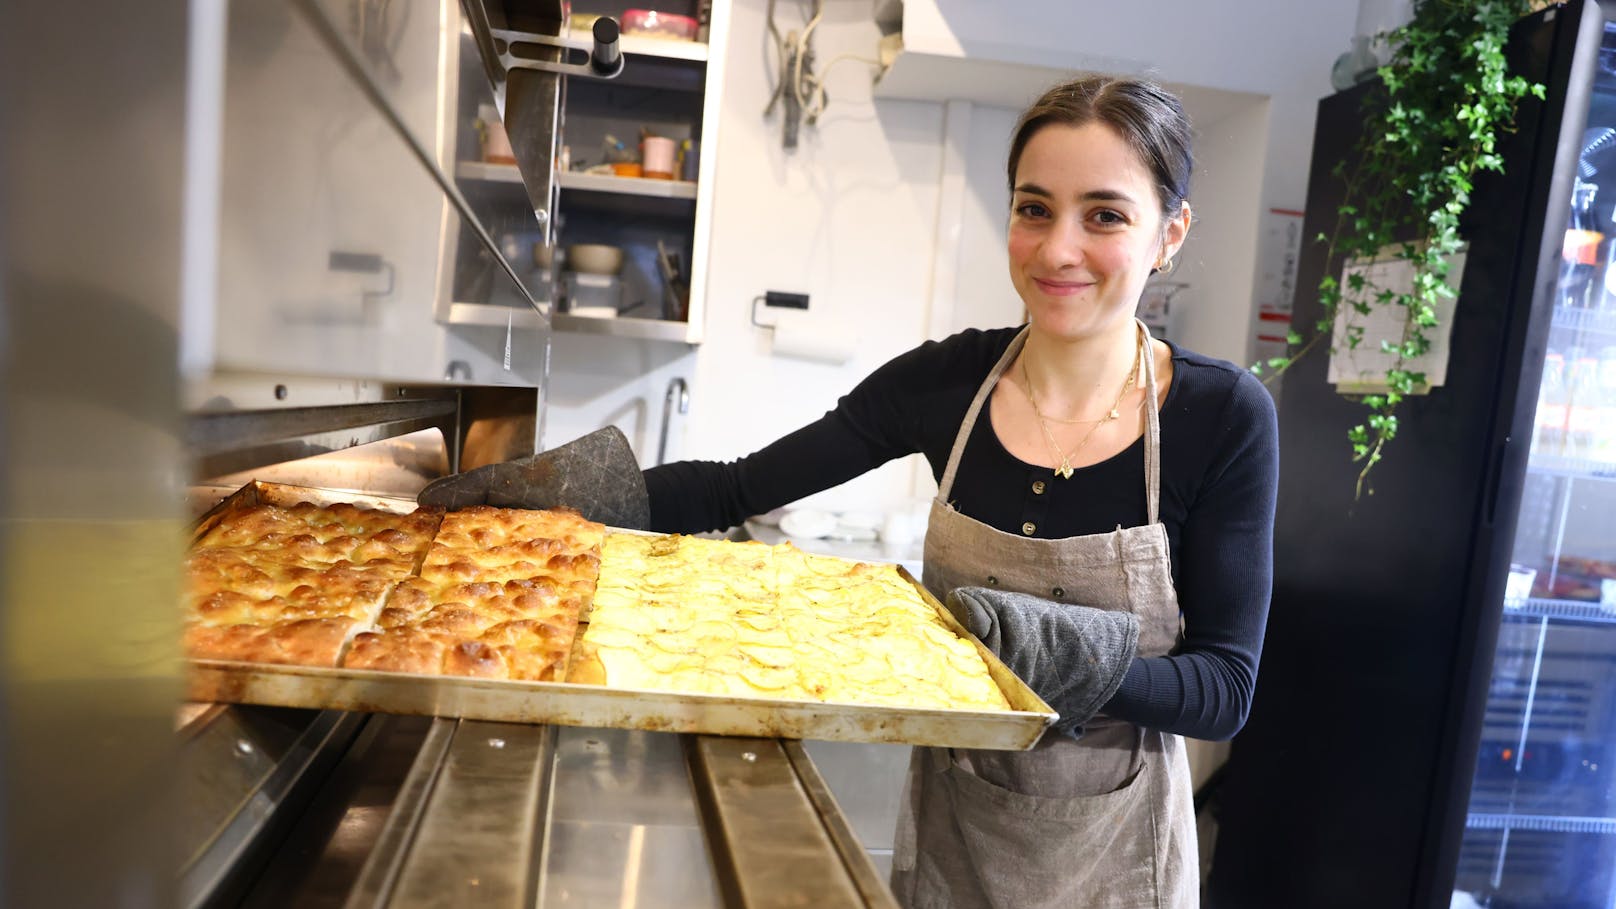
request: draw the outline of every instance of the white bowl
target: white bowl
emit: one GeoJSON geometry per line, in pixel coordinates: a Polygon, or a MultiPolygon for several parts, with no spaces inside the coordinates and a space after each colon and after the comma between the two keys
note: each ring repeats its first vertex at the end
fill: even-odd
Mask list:
{"type": "Polygon", "coordinates": [[[837,527],[836,516],[830,513],[813,509],[796,509],[784,513],[779,522],[779,529],[788,536],[800,539],[818,539],[830,535],[837,527]]]}
{"type": "Polygon", "coordinates": [[[570,270],[590,274],[617,275],[623,266],[624,252],[620,247],[602,244],[574,244],[566,248],[567,266],[570,270]]]}

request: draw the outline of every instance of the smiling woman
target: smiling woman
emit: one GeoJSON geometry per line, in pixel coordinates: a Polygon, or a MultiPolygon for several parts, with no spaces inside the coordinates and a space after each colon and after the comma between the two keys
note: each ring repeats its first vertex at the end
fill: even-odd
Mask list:
{"type": "Polygon", "coordinates": [[[727,528],[911,454],[924,454],[939,485],[925,534],[923,581],[1062,717],[1029,753],[915,748],[894,851],[893,890],[910,907],[1194,907],[1197,903],[1197,846],[1183,735],[1224,740],[1240,729],[1249,708],[1269,602],[1277,435],[1271,398],[1244,369],[1156,341],[1132,316],[1149,273],[1167,267],[1189,229],[1190,130],[1176,99],[1153,85],[1090,77],[1054,87],[1022,117],[1009,154],[1012,206],[1007,263],[1029,316],[1027,325],[967,331],[898,356],[858,385],[821,419],[736,462],[675,462],[645,472],[651,530],[687,533],[727,528]]]}

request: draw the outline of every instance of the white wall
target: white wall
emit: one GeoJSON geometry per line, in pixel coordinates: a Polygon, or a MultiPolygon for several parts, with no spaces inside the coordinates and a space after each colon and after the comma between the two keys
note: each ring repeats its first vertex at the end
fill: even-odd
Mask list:
{"type": "Polygon", "coordinates": [[[690,415],[666,408],[669,384],[679,378],[690,384],[695,371],[697,350],[684,345],[591,335],[555,333],[551,341],[551,368],[541,446],[551,448],[606,425],[614,425],[622,430],[645,468],[656,464],[665,412],[669,425],[666,460],[678,460],[687,456],[686,431],[690,415]]]}
{"type": "Polygon", "coordinates": [[[1359,10],[1356,0],[1305,3],[1265,0],[1212,4],[1175,0],[1106,6],[1102,14],[1092,6],[1056,0],[1028,0],[1012,8],[961,0],[905,0],[903,33],[905,54],[929,64],[905,73],[903,58],[888,79],[898,84],[889,90],[900,96],[970,97],[989,104],[1019,104],[1028,94],[1022,87],[1061,71],[1092,71],[1151,76],[1180,91],[1197,129],[1198,170],[1193,197],[1202,225],[1186,251],[1190,267],[1175,277],[1198,285],[1189,292],[1192,309],[1179,334],[1188,345],[1209,354],[1242,362],[1249,360],[1260,215],[1270,208],[1300,209],[1304,204],[1316,100],[1330,93],[1329,66],[1348,46],[1359,10]],[[949,70],[949,59],[971,64],[949,70]]]}
{"type": "MultiPolygon", "coordinates": [[[[580,343],[558,334],[546,444],[553,445],[608,421],[624,427],[648,464],[669,377],[689,375],[692,409],[670,434],[670,457],[735,459],[822,415],[840,396],[881,363],[926,338],[970,325],[1013,324],[1021,314],[1005,266],[1003,158],[1016,111],[1006,107],[874,98],[871,66],[843,60],[825,75],[832,103],[817,129],[805,127],[796,152],[781,150],[779,120],[763,120],[776,67],[764,19],[765,0],[734,0],[728,47],[714,49],[726,67],[720,130],[703,144],[716,161],[704,343],[692,351],[650,357],[635,345],[565,351],[580,343]],[[770,289],[810,293],[811,309],[799,320],[809,336],[839,340],[851,356],[839,366],[774,354],[769,332],[749,323],[753,298],[770,289]],[[636,358],[650,364],[648,374],[636,375],[636,358]]],[[[1077,69],[1102,57],[1182,86],[1198,131],[1197,217],[1179,277],[1196,279],[1195,309],[1181,326],[1187,342],[1203,352],[1236,360],[1246,358],[1261,210],[1303,205],[1316,99],[1330,92],[1327,69],[1351,37],[1357,2],[1296,4],[1265,0],[1213,5],[1178,0],[1094,9],[1057,0],[1028,0],[1009,19],[1002,5],[950,0],[907,0],[905,41],[978,54],[1017,52],[1023,62],[1077,69]]],[[[814,498],[832,509],[889,507],[930,489],[929,473],[913,457],[814,498]]],[[[879,37],[866,2],[828,0],[815,44],[820,65],[842,53],[875,56],[879,37]]],[[[799,5],[778,2],[781,29],[800,27],[799,5]]]]}
{"type": "MultiPolygon", "coordinates": [[[[686,453],[693,458],[733,459],[819,417],[867,373],[924,338],[936,210],[942,112],[937,104],[871,102],[871,68],[855,61],[841,62],[826,74],[831,104],[816,129],[805,128],[796,152],[781,149],[779,123],[761,118],[772,89],[774,59],[767,45],[763,0],[734,2],[721,130],[718,140],[705,338],[697,356],[686,453]],[[770,289],[808,293],[812,299],[801,330],[815,337],[837,336],[847,345],[852,357],[840,367],[772,354],[770,333],[751,324],[752,299],[770,289]]],[[[843,51],[874,56],[878,35],[865,3],[830,2],[815,44],[821,62],[843,51]]],[[[900,461],[816,499],[828,508],[869,507],[905,495],[912,467],[900,461]]],[[[800,26],[796,4],[779,3],[781,28],[800,26]]]]}

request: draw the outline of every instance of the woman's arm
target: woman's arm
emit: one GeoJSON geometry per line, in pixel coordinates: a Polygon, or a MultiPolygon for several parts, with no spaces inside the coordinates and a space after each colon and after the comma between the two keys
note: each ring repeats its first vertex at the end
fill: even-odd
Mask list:
{"type": "Polygon", "coordinates": [[[1182,645],[1175,655],[1136,659],[1129,668],[1120,689],[1104,707],[1103,713],[1146,727],[1209,740],[1228,740],[1244,725],[1252,700],[1272,587],[1272,539],[1278,467],[1277,421],[1271,396],[1255,378],[1243,373],[1236,381],[1217,425],[1219,437],[1208,440],[1216,452],[1179,538],[1177,593],[1186,623],[1182,645]]]}
{"type": "Polygon", "coordinates": [[[940,342],[928,342],[884,364],[845,396],[824,417],[739,460],[730,462],[688,461],[659,466],[644,472],[650,499],[651,529],[661,532],[701,532],[726,529],[765,512],[852,479],[888,461],[923,450],[927,427],[957,427],[963,407],[957,390],[965,388],[965,402],[988,368],[980,365],[994,339],[968,331],[940,342]]]}
{"type": "Polygon", "coordinates": [[[850,480],[906,452],[895,450],[889,441],[861,433],[842,411],[849,406],[850,394],[833,412],[746,457],[732,462],[694,461],[676,462],[647,470],[644,475],[650,500],[650,530],[667,533],[693,533],[729,529],[748,518],[850,480]]]}

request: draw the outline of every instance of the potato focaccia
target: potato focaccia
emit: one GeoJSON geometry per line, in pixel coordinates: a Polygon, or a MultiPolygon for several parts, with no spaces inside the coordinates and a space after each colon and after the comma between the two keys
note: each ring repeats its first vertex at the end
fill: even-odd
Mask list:
{"type": "Polygon", "coordinates": [[[733,543],[686,536],[608,535],[589,623],[580,639],[577,679],[622,687],[926,708],[1010,709],[974,645],[953,633],[896,568],[805,554],[790,544],[733,543]]]}

